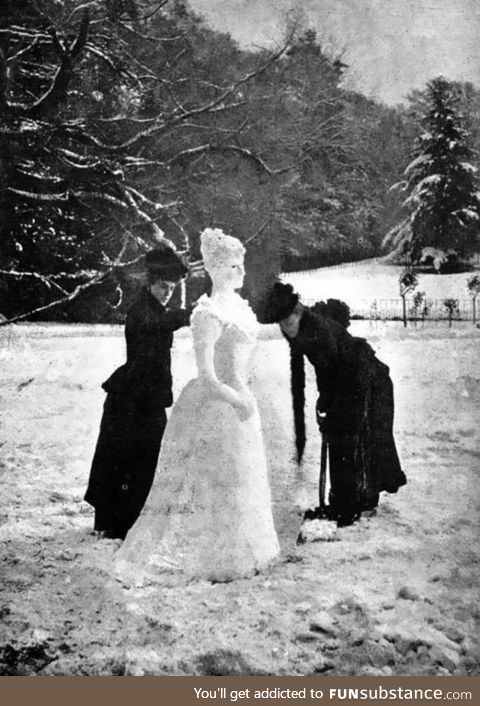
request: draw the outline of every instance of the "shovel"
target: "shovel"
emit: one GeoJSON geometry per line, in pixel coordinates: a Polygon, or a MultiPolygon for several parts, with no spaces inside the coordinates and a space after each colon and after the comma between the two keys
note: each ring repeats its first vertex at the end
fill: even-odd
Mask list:
{"type": "Polygon", "coordinates": [[[325,533],[316,531],[310,536],[306,523],[317,520],[329,519],[328,508],[325,502],[326,478],[328,443],[324,434],[321,434],[321,441],[320,467],[319,484],[319,505],[313,509],[309,509],[304,513],[303,522],[297,540],[297,544],[302,544],[311,539],[312,541],[321,540],[330,541],[334,538],[331,528],[325,528],[325,533]]]}

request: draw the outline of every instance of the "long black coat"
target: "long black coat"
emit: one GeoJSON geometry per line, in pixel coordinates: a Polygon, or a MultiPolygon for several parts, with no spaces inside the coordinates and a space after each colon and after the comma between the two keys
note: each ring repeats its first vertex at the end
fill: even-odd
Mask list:
{"type": "Polygon", "coordinates": [[[303,413],[305,379],[304,358],[314,367],[319,395],[316,410],[327,415],[322,425],[328,445],[331,490],[329,500],[332,517],[348,525],[361,511],[377,507],[380,491],[396,492],[407,481],[401,469],[393,435],[394,397],[388,367],[379,360],[366,340],[352,336],[338,323],[305,309],[302,315],[298,335],[290,339],[292,387],[297,446],[301,455],[305,441],[305,430],[303,413]]]}
{"type": "Polygon", "coordinates": [[[171,348],[173,343],[173,332],[189,322],[189,313],[185,310],[168,310],[157,301],[145,287],[127,314],[125,331],[127,354],[127,361],[102,386],[107,393],[97,444],[92,464],[85,500],[95,508],[95,529],[105,531],[109,536],[124,538],[140,513],[152,485],[163,435],[167,419],[165,409],[172,404],[171,348]]]}

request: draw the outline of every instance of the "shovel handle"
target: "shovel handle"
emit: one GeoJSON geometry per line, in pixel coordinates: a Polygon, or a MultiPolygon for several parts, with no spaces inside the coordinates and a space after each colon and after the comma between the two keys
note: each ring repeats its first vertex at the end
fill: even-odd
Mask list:
{"type": "Polygon", "coordinates": [[[327,441],[324,435],[322,433],[321,438],[321,446],[320,465],[319,488],[319,504],[320,510],[325,510],[326,471],[327,461],[327,454],[328,446],[327,441]]]}

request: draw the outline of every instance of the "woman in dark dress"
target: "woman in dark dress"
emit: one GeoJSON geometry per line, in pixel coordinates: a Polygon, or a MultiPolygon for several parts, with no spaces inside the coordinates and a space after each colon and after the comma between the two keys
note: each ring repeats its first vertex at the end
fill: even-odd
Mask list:
{"type": "Polygon", "coordinates": [[[140,513],[152,485],[167,417],[165,409],[172,405],[171,349],[173,342],[173,331],[189,324],[189,312],[183,309],[169,310],[166,306],[177,283],[186,276],[188,269],[174,250],[164,244],[147,253],[145,260],[148,285],[143,288],[137,300],[127,313],[125,331],[127,354],[127,362],[115,371],[102,386],[107,393],[99,435],[91,469],[85,500],[95,508],[94,528],[108,538],[124,538],[140,513]]]}
{"type": "Polygon", "coordinates": [[[278,323],[290,346],[291,362],[291,380],[298,461],[301,461],[306,440],[304,416],[305,358],[314,367],[319,395],[317,403],[317,420],[328,447],[331,490],[329,496],[328,517],[337,521],[339,526],[349,525],[359,517],[362,511],[373,509],[378,505],[380,491],[394,493],[407,481],[401,469],[393,437],[393,420],[394,410],[393,387],[389,374],[389,368],[376,358],[374,352],[365,339],[352,337],[346,329],[343,311],[338,324],[338,307],[332,307],[333,319],[329,314],[329,306],[320,307],[314,312],[301,304],[291,285],[276,282],[271,293],[269,305],[269,321],[278,323]]]}

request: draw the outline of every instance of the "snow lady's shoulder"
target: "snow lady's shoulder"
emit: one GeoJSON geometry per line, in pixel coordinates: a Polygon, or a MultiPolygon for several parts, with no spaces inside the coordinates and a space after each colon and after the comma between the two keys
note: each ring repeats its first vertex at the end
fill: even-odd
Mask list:
{"type": "Polygon", "coordinates": [[[191,326],[193,327],[209,320],[215,320],[222,324],[223,322],[220,313],[211,298],[204,293],[197,301],[191,317],[191,326]]]}

